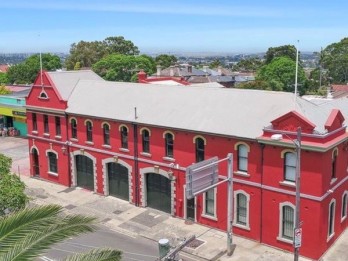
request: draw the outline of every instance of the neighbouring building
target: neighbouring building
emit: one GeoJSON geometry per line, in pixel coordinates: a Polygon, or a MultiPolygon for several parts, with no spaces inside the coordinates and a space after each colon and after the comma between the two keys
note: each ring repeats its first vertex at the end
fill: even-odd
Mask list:
{"type": "MultiPolygon", "coordinates": [[[[239,89],[169,86],[162,85],[105,81],[91,71],[44,72],[38,76],[26,101],[31,171],[31,175],[67,186],[86,188],[100,195],[117,197],[137,206],[157,209],[179,218],[188,219],[217,229],[226,230],[227,200],[226,183],[190,200],[185,197],[185,169],[192,164],[216,156],[224,159],[228,153],[233,153],[233,233],[288,251],[293,251],[293,233],[295,213],[295,171],[298,163],[295,156],[295,143],[297,128],[301,126],[301,221],[303,234],[300,255],[318,260],[347,227],[348,167],[348,137],[345,124],[345,113],[335,107],[334,103],[319,106],[290,93],[239,89]],[[274,135],[279,138],[282,133],[283,140],[273,139],[274,135]]],[[[227,166],[221,165],[218,170],[222,179],[227,173],[227,166]]]]}
{"type": "Polygon", "coordinates": [[[24,86],[26,87],[21,86],[17,87],[18,86],[6,86],[11,92],[12,94],[0,95],[0,136],[6,135],[13,136],[26,136],[27,134],[26,112],[25,105],[25,101],[26,97],[30,91],[31,86],[24,86]],[[3,131],[5,129],[7,134],[3,131]]]}

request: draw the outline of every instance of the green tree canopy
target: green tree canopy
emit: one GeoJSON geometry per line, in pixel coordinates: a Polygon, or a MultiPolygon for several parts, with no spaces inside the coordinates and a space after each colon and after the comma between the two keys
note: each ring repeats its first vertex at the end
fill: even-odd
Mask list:
{"type": "Polygon", "coordinates": [[[0,86],[1,84],[5,84],[9,83],[9,81],[8,74],[6,73],[0,72],[0,86]]]}
{"type": "Polygon", "coordinates": [[[93,70],[99,75],[106,80],[113,81],[119,81],[128,82],[133,81],[134,83],[137,79],[137,74],[142,68],[147,74],[151,74],[155,72],[155,64],[154,60],[150,57],[145,55],[136,56],[116,54],[112,54],[102,59],[93,66],[93,70]]]}
{"type": "MultiPolygon", "coordinates": [[[[49,205],[32,208],[27,208],[2,218],[0,218],[0,261],[22,261],[37,260],[37,257],[45,252],[55,244],[74,236],[80,235],[87,232],[91,232],[95,230],[95,218],[78,215],[63,215],[61,206],[53,205],[49,205]]],[[[112,260],[117,261],[121,260],[121,251],[105,248],[96,249],[84,254],[77,254],[64,259],[71,261],[110,261],[112,260]]]]}
{"type": "Polygon", "coordinates": [[[161,66],[162,69],[168,68],[169,67],[177,62],[177,58],[173,55],[161,54],[157,56],[156,56],[155,60],[156,64],[161,66]]]}
{"type": "Polygon", "coordinates": [[[248,58],[240,60],[237,64],[232,67],[232,70],[237,71],[242,71],[253,72],[258,70],[263,64],[263,63],[260,58],[256,57],[250,57],[252,58],[248,58]]]}
{"type": "Polygon", "coordinates": [[[0,83],[0,95],[9,94],[12,92],[8,89],[7,89],[5,85],[1,85],[0,83]]]}
{"type": "Polygon", "coordinates": [[[80,63],[80,67],[91,67],[97,62],[108,55],[113,54],[138,55],[139,53],[138,47],[133,44],[133,42],[126,40],[121,36],[114,37],[108,37],[102,41],[92,41],[94,42],[81,41],[77,43],[72,43],[70,50],[70,55],[66,58],[65,64],[68,70],[73,70],[78,62],[80,63]]]}
{"type": "MultiPolygon", "coordinates": [[[[265,65],[261,67],[257,74],[256,80],[267,82],[271,89],[281,91],[294,92],[294,88],[296,68],[296,62],[287,57],[277,57],[272,60],[271,63],[265,65]]],[[[305,73],[302,67],[299,66],[298,71],[298,88],[299,92],[303,94],[306,91],[302,88],[300,88],[301,85],[304,86],[306,80],[305,73]]]]}
{"type": "Polygon", "coordinates": [[[20,180],[18,176],[11,174],[12,159],[0,153],[0,217],[10,212],[16,211],[25,207],[28,201],[28,197],[25,193],[25,184],[20,180]]]}
{"type": "Polygon", "coordinates": [[[296,62],[296,53],[297,51],[295,46],[291,45],[282,45],[284,46],[274,47],[270,47],[267,51],[264,58],[265,58],[265,63],[268,64],[275,58],[280,57],[287,57],[296,62]]]}
{"type": "MultiPolygon", "coordinates": [[[[37,75],[40,70],[40,54],[36,54],[29,57],[23,62],[13,66],[9,67],[7,74],[8,74],[9,82],[11,83],[24,84],[33,83],[37,75]]],[[[62,68],[60,58],[56,55],[54,55],[47,53],[41,55],[42,61],[42,67],[44,70],[51,71],[62,68]]]]}
{"type": "Polygon", "coordinates": [[[335,83],[344,83],[344,84],[348,82],[348,38],[345,38],[340,41],[341,42],[329,44],[322,52],[320,58],[320,63],[322,64],[323,68],[328,70],[328,77],[335,83]]]}

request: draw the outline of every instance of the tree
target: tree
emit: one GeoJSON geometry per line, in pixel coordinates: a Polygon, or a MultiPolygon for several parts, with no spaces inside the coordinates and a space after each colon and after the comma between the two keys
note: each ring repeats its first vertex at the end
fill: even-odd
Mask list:
{"type": "Polygon", "coordinates": [[[93,70],[99,75],[106,80],[111,81],[117,81],[128,82],[133,81],[134,83],[137,79],[137,73],[142,69],[148,74],[154,73],[155,69],[155,64],[154,60],[150,57],[145,55],[135,56],[124,55],[116,54],[112,54],[102,59],[93,66],[93,70]]]}
{"type": "MultiPolygon", "coordinates": [[[[296,63],[288,57],[278,57],[273,59],[270,64],[263,65],[257,73],[256,79],[267,82],[271,89],[274,90],[293,92],[294,88],[296,68],[296,63]]],[[[300,85],[305,83],[306,79],[304,70],[299,65],[298,72],[298,84],[300,85]]],[[[305,91],[302,87],[301,91],[302,95],[305,91]]]]}
{"type": "Polygon", "coordinates": [[[5,85],[1,85],[0,83],[0,95],[9,94],[12,92],[8,89],[7,89],[5,85]]]}
{"type": "Polygon", "coordinates": [[[161,68],[167,68],[173,65],[177,62],[177,58],[174,55],[160,54],[155,59],[156,64],[161,66],[161,68]]]}
{"type": "Polygon", "coordinates": [[[1,84],[5,84],[9,83],[9,81],[7,73],[0,72],[0,86],[1,84]]]}
{"type": "Polygon", "coordinates": [[[221,60],[216,59],[209,64],[209,68],[212,69],[217,68],[222,65],[220,61],[221,60]]]}
{"type": "Polygon", "coordinates": [[[66,58],[65,64],[68,70],[73,70],[77,62],[79,62],[81,67],[91,67],[97,62],[108,55],[113,54],[138,55],[139,53],[138,47],[134,45],[131,41],[125,39],[121,36],[114,37],[108,37],[102,41],[92,41],[94,42],[81,41],[78,43],[72,43],[70,50],[70,55],[66,58]]]}
{"type": "MultiPolygon", "coordinates": [[[[39,72],[41,68],[40,63],[40,54],[36,54],[29,57],[23,62],[13,66],[9,67],[7,74],[8,74],[9,82],[18,84],[25,83],[23,84],[33,83],[39,72]]],[[[42,68],[45,70],[52,71],[62,68],[60,59],[57,55],[53,55],[48,53],[41,55],[42,64],[42,68]]]]}
{"type": "MultiPolygon", "coordinates": [[[[36,258],[47,250],[53,245],[71,237],[85,233],[94,231],[96,228],[94,223],[95,218],[78,215],[62,215],[63,207],[56,205],[48,205],[37,207],[24,209],[7,216],[0,219],[0,260],[5,261],[23,261],[36,260],[36,258]]],[[[72,261],[89,260],[93,261],[112,260],[117,261],[121,260],[121,251],[104,248],[96,249],[84,254],[76,254],[64,260],[72,261]]]]}
{"type": "Polygon", "coordinates": [[[253,72],[258,70],[263,64],[263,62],[257,57],[250,57],[252,58],[248,58],[240,60],[237,64],[232,67],[233,71],[240,71],[253,72]]]}
{"type": "Polygon", "coordinates": [[[331,44],[325,48],[322,52],[320,59],[320,64],[322,64],[323,68],[328,70],[328,77],[332,78],[333,82],[338,83],[342,83],[346,84],[348,81],[348,38],[343,38],[340,42],[331,44]]]}
{"type": "Polygon", "coordinates": [[[25,193],[25,184],[20,180],[18,176],[11,174],[10,170],[12,163],[12,159],[0,153],[0,217],[10,212],[16,211],[25,207],[28,201],[28,197],[25,193]]]}
{"type": "Polygon", "coordinates": [[[296,62],[296,55],[297,51],[295,46],[291,45],[282,45],[284,46],[274,47],[270,47],[267,51],[264,58],[265,58],[265,63],[268,64],[275,58],[280,57],[287,57],[296,62]]]}

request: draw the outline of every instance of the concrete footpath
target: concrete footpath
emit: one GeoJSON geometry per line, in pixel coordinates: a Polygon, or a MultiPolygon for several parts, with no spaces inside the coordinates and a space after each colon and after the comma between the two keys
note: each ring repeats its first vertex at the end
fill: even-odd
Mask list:
{"type": "MultiPolygon", "coordinates": [[[[27,192],[31,197],[33,203],[40,204],[58,204],[63,206],[67,212],[96,216],[99,222],[113,230],[132,237],[136,237],[141,236],[158,242],[159,239],[165,238],[169,239],[171,245],[175,246],[179,244],[185,239],[195,234],[196,238],[189,246],[184,248],[183,251],[206,260],[233,261],[259,261],[263,260],[282,261],[293,260],[293,254],[269,247],[241,237],[235,236],[233,238],[236,248],[233,255],[229,257],[225,254],[227,243],[226,232],[221,231],[193,223],[187,222],[181,219],[173,217],[167,214],[153,209],[137,207],[125,201],[112,197],[105,197],[83,189],[77,188],[68,188],[63,186],[38,179],[29,177],[29,157],[27,140],[19,138],[5,137],[0,140],[0,152],[12,158],[13,160],[13,172],[20,176],[27,186],[27,192]]],[[[348,260],[348,232],[346,231],[336,242],[334,246],[323,256],[322,261],[344,261],[348,260]]],[[[300,258],[303,261],[310,259],[300,258]]]]}

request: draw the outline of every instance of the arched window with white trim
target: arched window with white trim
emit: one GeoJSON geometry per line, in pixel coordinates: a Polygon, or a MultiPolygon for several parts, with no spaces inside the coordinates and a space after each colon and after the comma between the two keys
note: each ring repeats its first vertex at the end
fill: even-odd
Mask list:
{"type": "Polygon", "coordinates": [[[279,205],[279,232],[278,239],[292,244],[294,236],[295,216],[295,207],[292,203],[288,202],[284,202],[279,205]]]}
{"type": "Polygon", "coordinates": [[[328,238],[330,238],[334,236],[334,231],[335,215],[335,207],[336,203],[334,199],[333,198],[329,205],[329,209],[328,222],[328,238]]]}
{"type": "Polygon", "coordinates": [[[47,152],[47,153],[49,169],[50,174],[51,173],[58,174],[58,169],[57,158],[58,160],[57,154],[51,151],[47,152]]]}
{"type": "Polygon", "coordinates": [[[104,145],[110,145],[110,128],[109,124],[105,123],[103,125],[103,135],[104,145]]]}
{"type": "Polygon", "coordinates": [[[91,121],[86,121],[86,138],[88,142],[93,142],[93,126],[91,121]]]}
{"type": "Polygon", "coordinates": [[[348,193],[347,191],[343,193],[342,200],[341,218],[341,220],[345,219],[347,216],[347,203],[348,193]]]}

